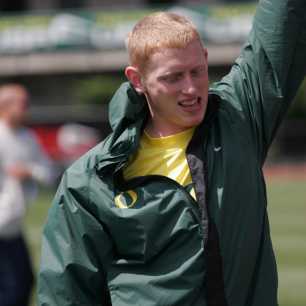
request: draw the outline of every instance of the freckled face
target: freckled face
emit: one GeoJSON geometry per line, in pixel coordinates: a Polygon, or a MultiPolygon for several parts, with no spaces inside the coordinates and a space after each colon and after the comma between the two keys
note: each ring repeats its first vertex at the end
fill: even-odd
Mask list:
{"type": "Polygon", "coordinates": [[[161,136],[171,135],[200,124],[204,117],[206,112],[208,96],[208,76],[207,51],[197,39],[189,44],[186,48],[180,49],[168,48],[157,52],[152,55],[148,64],[145,75],[143,78],[143,84],[145,88],[145,94],[150,108],[151,116],[147,127],[153,134],[161,136]]]}

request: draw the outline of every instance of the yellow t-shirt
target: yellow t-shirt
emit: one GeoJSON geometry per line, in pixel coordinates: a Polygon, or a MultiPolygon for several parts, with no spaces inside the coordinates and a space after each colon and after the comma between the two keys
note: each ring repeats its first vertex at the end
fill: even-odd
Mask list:
{"type": "MultiPolygon", "coordinates": [[[[151,175],[162,175],[170,178],[176,181],[184,187],[190,186],[192,182],[189,168],[186,157],[186,151],[188,144],[191,139],[195,129],[194,127],[185,131],[173,135],[157,138],[150,137],[145,130],[141,138],[138,150],[132,157],[128,163],[127,167],[123,170],[123,175],[126,180],[140,176],[151,175]]],[[[190,194],[195,198],[194,188],[190,188],[190,194]]]]}

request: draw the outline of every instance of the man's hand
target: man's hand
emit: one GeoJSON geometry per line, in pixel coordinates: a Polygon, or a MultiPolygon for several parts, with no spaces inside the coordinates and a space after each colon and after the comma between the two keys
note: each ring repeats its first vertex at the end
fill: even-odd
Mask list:
{"type": "Polygon", "coordinates": [[[28,167],[24,166],[23,164],[17,163],[17,164],[9,166],[6,170],[6,171],[8,175],[13,177],[19,180],[23,180],[31,177],[32,176],[31,172],[28,167]]]}

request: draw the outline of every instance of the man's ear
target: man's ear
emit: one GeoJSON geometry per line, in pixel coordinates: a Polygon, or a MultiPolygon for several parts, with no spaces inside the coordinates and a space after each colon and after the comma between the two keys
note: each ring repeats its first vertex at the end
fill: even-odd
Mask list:
{"type": "Polygon", "coordinates": [[[137,93],[142,94],[144,93],[144,87],[142,83],[142,79],[138,69],[136,67],[132,66],[129,66],[125,68],[125,74],[127,78],[133,86],[135,89],[137,93]]]}

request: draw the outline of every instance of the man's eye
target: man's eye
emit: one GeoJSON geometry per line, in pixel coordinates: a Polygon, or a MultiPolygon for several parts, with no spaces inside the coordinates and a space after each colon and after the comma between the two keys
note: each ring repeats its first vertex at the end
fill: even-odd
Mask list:
{"type": "Polygon", "coordinates": [[[163,80],[169,83],[174,83],[182,79],[182,74],[172,74],[174,75],[169,75],[164,77],[163,80]]]}
{"type": "Polygon", "coordinates": [[[200,67],[191,71],[191,75],[195,77],[201,76],[204,75],[205,71],[205,67],[203,66],[204,67],[200,67]]]}

